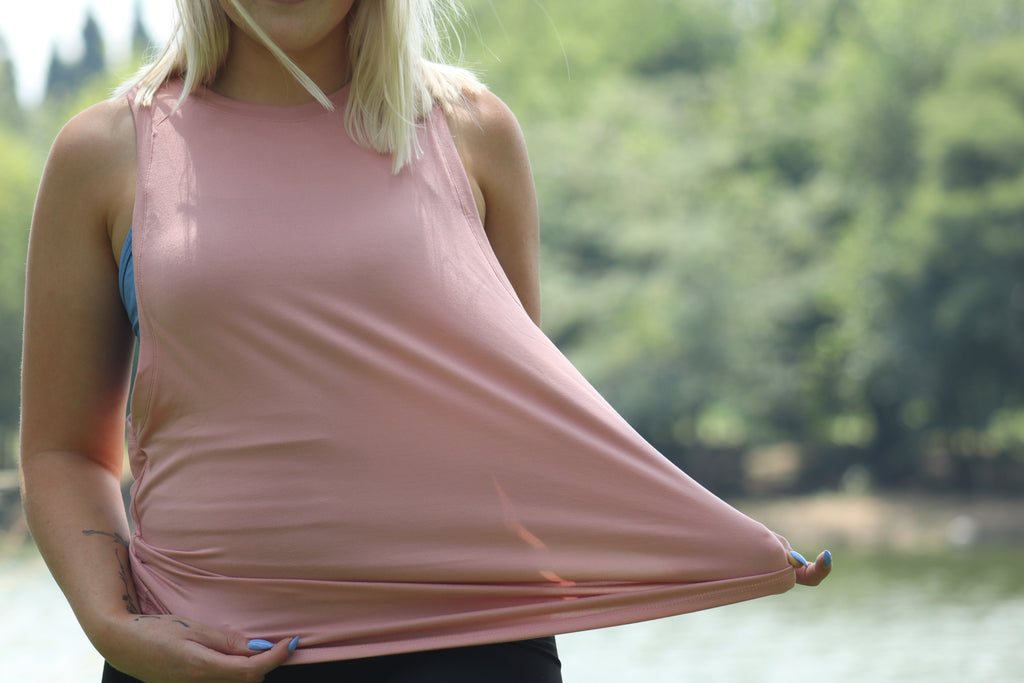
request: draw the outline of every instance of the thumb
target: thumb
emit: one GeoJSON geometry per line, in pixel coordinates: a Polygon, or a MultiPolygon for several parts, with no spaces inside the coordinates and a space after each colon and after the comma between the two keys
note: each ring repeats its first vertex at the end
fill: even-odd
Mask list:
{"type": "Polygon", "coordinates": [[[284,639],[274,643],[261,639],[254,639],[247,641],[246,649],[251,661],[259,664],[260,668],[268,671],[284,663],[297,647],[300,638],[296,636],[290,639],[284,639]]]}

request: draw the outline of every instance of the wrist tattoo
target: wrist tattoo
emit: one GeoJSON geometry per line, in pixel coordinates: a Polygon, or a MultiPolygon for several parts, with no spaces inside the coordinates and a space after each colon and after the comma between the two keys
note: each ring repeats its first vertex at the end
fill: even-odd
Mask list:
{"type": "MultiPolygon", "coordinates": [[[[121,598],[124,601],[126,610],[129,614],[141,614],[141,610],[138,605],[132,594],[132,586],[126,557],[119,548],[115,548],[114,552],[119,568],[119,577],[124,587],[124,593],[121,598]]],[[[113,540],[118,546],[122,546],[126,551],[129,547],[129,541],[118,533],[113,533],[95,530],[82,530],[83,535],[90,536],[97,535],[107,537],[113,540]]]]}

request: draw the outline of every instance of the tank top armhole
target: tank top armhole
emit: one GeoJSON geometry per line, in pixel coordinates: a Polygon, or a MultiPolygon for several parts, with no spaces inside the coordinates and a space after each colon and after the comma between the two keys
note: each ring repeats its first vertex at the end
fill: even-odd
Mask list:
{"type": "Polygon", "coordinates": [[[430,133],[437,148],[441,165],[447,176],[462,212],[482,254],[502,286],[513,298],[518,306],[522,306],[520,299],[499,261],[487,236],[476,204],[468,174],[463,164],[452,136],[451,127],[441,107],[437,105],[431,115],[430,133]]]}
{"type": "Polygon", "coordinates": [[[131,226],[123,248],[121,265],[125,273],[119,273],[119,285],[122,289],[122,301],[126,302],[126,312],[130,319],[137,341],[137,362],[130,399],[131,428],[132,434],[139,434],[147,425],[152,406],[158,366],[157,349],[153,344],[144,343],[141,337],[141,328],[148,325],[145,307],[145,285],[144,258],[134,258],[145,251],[149,197],[149,180],[151,175],[155,129],[168,115],[176,98],[173,93],[168,94],[169,84],[165,84],[155,95],[151,104],[144,106],[136,103],[137,87],[126,93],[136,131],[136,190],[131,226]],[[127,305],[128,299],[134,304],[134,317],[127,305]]]}

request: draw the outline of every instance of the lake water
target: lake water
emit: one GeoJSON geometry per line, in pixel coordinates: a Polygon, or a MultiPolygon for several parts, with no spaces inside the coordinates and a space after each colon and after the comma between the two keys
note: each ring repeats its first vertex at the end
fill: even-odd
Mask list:
{"type": "MultiPolygon", "coordinates": [[[[867,681],[993,683],[1024,681],[1024,549],[955,552],[931,556],[870,556],[836,552],[836,570],[825,586],[815,589],[797,588],[785,595],[669,619],[559,637],[565,683],[789,682],[794,681],[854,682],[867,681]]],[[[101,664],[39,558],[29,553],[0,561],[0,680],[36,683],[82,683],[98,681],[101,664]]]]}

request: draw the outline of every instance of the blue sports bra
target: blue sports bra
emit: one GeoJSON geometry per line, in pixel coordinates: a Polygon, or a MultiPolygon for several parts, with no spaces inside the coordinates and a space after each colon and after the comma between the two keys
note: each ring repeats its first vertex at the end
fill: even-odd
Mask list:
{"type": "Polygon", "coordinates": [[[129,229],[121,254],[118,277],[120,296],[136,337],[139,338],[139,325],[132,252],[132,230],[129,229]]]}

